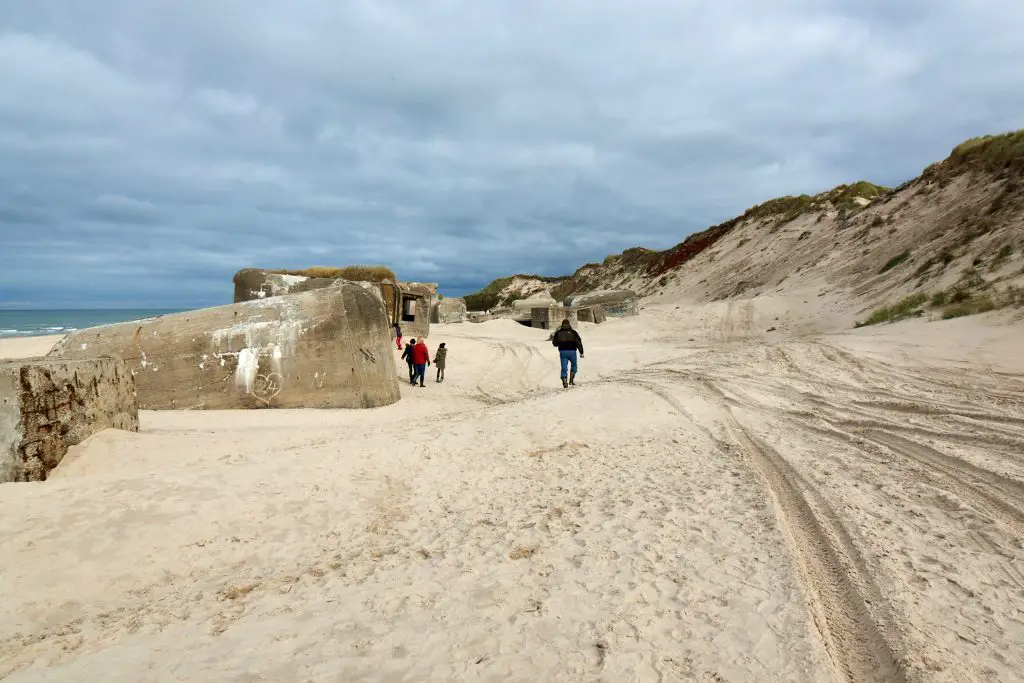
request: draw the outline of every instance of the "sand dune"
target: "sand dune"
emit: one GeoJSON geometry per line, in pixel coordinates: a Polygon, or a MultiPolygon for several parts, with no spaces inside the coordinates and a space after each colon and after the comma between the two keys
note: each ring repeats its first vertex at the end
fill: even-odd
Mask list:
{"type": "MultiPolygon", "coordinates": [[[[429,342],[450,346],[446,383],[404,388],[401,403],[367,411],[145,412],[139,434],[105,431],[75,449],[47,483],[0,485],[0,674],[13,681],[445,681],[1014,681],[1024,667],[1024,361],[1020,355],[1022,328],[999,317],[911,323],[823,335],[786,320],[787,300],[766,297],[690,308],[650,306],[638,318],[580,327],[588,350],[576,389],[562,391],[547,334],[506,321],[434,327],[429,342]]],[[[19,352],[3,341],[0,355],[19,352]]]]}

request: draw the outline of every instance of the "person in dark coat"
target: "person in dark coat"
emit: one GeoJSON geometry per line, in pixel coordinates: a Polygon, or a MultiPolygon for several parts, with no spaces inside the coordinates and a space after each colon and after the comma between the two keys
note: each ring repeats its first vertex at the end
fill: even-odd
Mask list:
{"type": "Polygon", "coordinates": [[[440,343],[438,348],[435,353],[434,362],[437,372],[437,376],[436,381],[439,383],[444,381],[444,373],[446,361],[446,355],[447,351],[445,343],[440,343]]]}
{"type": "Polygon", "coordinates": [[[414,365],[412,353],[412,349],[416,341],[414,338],[407,342],[402,354],[401,358],[407,361],[410,383],[413,383],[414,373],[414,365]]]}
{"type": "Polygon", "coordinates": [[[584,357],[582,341],[577,331],[573,329],[568,319],[564,319],[560,328],[551,336],[552,345],[559,349],[561,368],[561,380],[564,388],[574,385],[578,367],[577,360],[577,351],[580,358],[584,357]],[[571,375],[567,372],[571,364],[571,375]]]}

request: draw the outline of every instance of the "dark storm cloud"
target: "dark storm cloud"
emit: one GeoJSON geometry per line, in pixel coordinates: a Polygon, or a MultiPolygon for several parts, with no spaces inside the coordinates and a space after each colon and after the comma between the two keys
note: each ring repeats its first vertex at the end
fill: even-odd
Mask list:
{"type": "Polygon", "coordinates": [[[595,0],[415,3],[323,0],[117,1],[39,0],[0,4],[0,304],[190,306],[227,302],[232,272],[242,267],[386,262],[408,279],[439,281],[446,292],[459,293],[516,270],[556,275],[635,244],[661,248],[774,195],[816,191],[861,178],[892,185],[912,176],[966,137],[1024,126],[1024,6],[1017,1],[817,0],[687,2],[595,0]]]}

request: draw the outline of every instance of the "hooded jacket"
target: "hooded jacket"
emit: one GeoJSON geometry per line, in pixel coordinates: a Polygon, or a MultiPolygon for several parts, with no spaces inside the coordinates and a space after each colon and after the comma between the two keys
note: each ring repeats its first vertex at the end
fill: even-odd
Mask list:
{"type": "Polygon", "coordinates": [[[561,351],[568,350],[578,350],[581,355],[584,353],[582,341],[577,331],[569,325],[564,324],[556,331],[552,337],[552,345],[556,347],[561,351]]]}
{"type": "Polygon", "coordinates": [[[445,366],[447,349],[446,347],[439,347],[435,353],[434,363],[436,367],[443,370],[445,366]]]}

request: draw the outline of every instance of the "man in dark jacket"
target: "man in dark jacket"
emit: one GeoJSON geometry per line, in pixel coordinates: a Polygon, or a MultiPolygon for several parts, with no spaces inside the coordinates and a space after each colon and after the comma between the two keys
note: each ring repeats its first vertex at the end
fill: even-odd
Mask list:
{"type": "Polygon", "coordinates": [[[561,379],[564,388],[574,385],[574,380],[577,373],[577,350],[580,358],[584,357],[582,341],[577,331],[571,327],[570,320],[566,319],[561,322],[561,326],[552,336],[552,343],[559,351],[561,366],[561,379]],[[571,374],[566,373],[571,364],[571,374]]]}
{"type": "Polygon", "coordinates": [[[412,385],[413,382],[414,373],[415,371],[412,353],[414,345],[416,341],[414,338],[407,342],[402,354],[401,358],[407,362],[409,375],[409,380],[412,385]]]}

